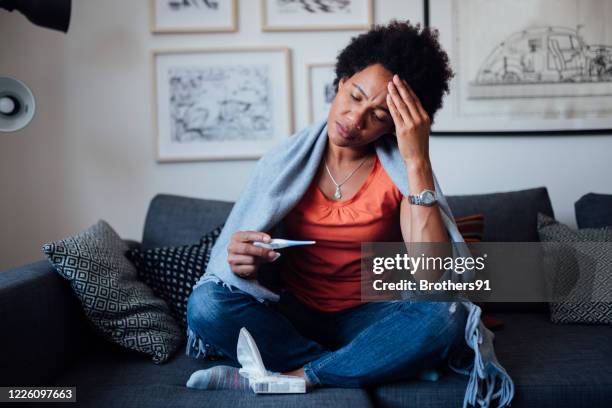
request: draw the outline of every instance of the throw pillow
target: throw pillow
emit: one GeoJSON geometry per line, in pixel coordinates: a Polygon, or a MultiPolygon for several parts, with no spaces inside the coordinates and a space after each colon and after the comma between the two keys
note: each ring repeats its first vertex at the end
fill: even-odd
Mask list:
{"type": "Polygon", "coordinates": [[[553,281],[553,296],[563,300],[550,303],[551,320],[556,323],[571,323],[612,324],[612,228],[592,228],[575,230],[543,214],[538,214],[538,229],[541,241],[566,243],[562,248],[551,247],[550,253],[553,255],[552,264],[555,275],[553,281]]]}
{"type": "Polygon", "coordinates": [[[72,289],[81,302],[86,316],[96,331],[112,342],[124,347],[151,356],[154,363],[159,364],[167,361],[184,341],[184,332],[171,316],[167,304],[161,299],[157,298],[146,284],[137,280],[137,271],[125,256],[128,246],[106,222],[100,220],[97,224],[76,235],[55,242],[45,243],[42,249],[59,274],[69,281],[72,289]]]}
{"type": "Polygon", "coordinates": [[[171,313],[185,329],[187,325],[186,315],[187,309],[187,302],[193,286],[199,279],[204,272],[208,263],[211,250],[222,230],[223,223],[201,238],[200,242],[196,244],[173,247],[163,247],[147,249],[135,248],[129,251],[127,255],[137,268],[139,278],[152,288],[153,292],[168,303],[171,313]]]}
{"type": "Polygon", "coordinates": [[[469,215],[455,218],[455,222],[457,226],[460,233],[464,239],[466,243],[476,242],[480,242],[483,240],[484,230],[484,218],[483,214],[472,214],[474,215],[469,215]]]}
{"type": "MultiPolygon", "coordinates": [[[[463,216],[454,218],[459,231],[466,243],[473,243],[482,242],[484,234],[484,214],[473,214],[471,215],[463,216]]],[[[494,318],[487,313],[485,310],[487,306],[481,303],[477,303],[483,310],[481,318],[484,326],[492,330],[496,330],[502,328],[504,324],[501,320],[494,318]]]]}

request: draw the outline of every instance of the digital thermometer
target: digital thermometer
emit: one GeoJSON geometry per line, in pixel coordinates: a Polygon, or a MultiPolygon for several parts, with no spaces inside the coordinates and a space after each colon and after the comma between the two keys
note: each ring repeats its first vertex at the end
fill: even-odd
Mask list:
{"type": "Polygon", "coordinates": [[[271,249],[280,249],[288,247],[307,245],[311,245],[316,243],[316,241],[300,241],[296,240],[276,239],[272,239],[271,242],[266,242],[254,241],[253,245],[260,247],[271,249]]]}

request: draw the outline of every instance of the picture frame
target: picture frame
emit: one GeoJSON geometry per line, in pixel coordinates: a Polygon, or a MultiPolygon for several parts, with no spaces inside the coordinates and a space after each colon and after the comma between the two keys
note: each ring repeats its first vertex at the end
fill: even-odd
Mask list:
{"type": "Polygon", "coordinates": [[[308,79],[307,84],[309,123],[312,123],[321,119],[326,118],[332,101],[335,96],[335,92],[333,86],[333,81],[335,78],[335,63],[331,62],[327,63],[312,63],[306,65],[308,79]]]}
{"type": "Polygon", "coordinates": [[[321,31],[344,30],[367,30],[372,27],[374,20],[373,0],[320,0],[316,1],[310,0],[304,1],[282,0],[260,0],[261,4],[262,31],[321,31]]]}
{"type": "Polygon", "coordinates": [[[150,31],[155,34],[208,33],[237,32],[238,28],[238,7],[237,0],[149,0],[150,18],[150,31]]]}
{"type": "Polygon", "coordinates": [[[436,114],[431,131],[431,135],[510,135],[609,134],[612,128],[612,38],[602,29],[612,16],[602,0],[589,0],[578,2],[571,0],[535,0],[528,2],[517,2],[510,0],[498,0],[485,2],[478,0],[424,0],[425,25],[439,29],[439,39],[443,49],[447,51],[455,75],[450,84],[450,93],[445,96],[444,105],[436,114]],[[544,14],[542,10],[556,10],[544,14]]]}
{"type": "Polygon", "coordinates": [[[288,47],[250,47],[238,48],[161,49],[151,51],[151,70],[153,94],[154,129],[157,162],[183,161],[256,159],[294,133],[291,53],[288,47]]]}

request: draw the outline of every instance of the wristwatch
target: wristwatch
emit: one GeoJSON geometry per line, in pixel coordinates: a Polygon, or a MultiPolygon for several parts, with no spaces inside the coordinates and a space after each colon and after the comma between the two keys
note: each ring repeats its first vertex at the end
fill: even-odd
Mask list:
{"type": "Polygon", "coordinates": [[[409,195],[407,196],[411,204],[425,206],[429,207],[437,203],[437,197],[435,191],[425,189],[425,190],[421,191],[418,195],[409,195]]]}

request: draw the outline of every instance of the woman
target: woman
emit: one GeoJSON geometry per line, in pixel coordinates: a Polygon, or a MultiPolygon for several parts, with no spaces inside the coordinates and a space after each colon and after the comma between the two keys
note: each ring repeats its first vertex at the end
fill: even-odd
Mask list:
{"type": "MultiPolygon", "coordinates": [[[[271,232],[243,229],[226,232],[226,254],[217,247],[204,277],[195,285],[188,304],[188,355],[198,343],[197,355],[218,352],[236,362],[236,343],[240,327],[246,327],[257,343],[265,366],[272,371],[303,377],[308,386],[356,387],[415,377],[443,362],[462,341],[466,320],[466,309],[452,307],[446,302],[362,302],[360,298],[360,264],[361,242],[383,241],[408,242],[449,242],[448,219],[444,220],[438,202],[447,205],[440,194],[427,197],[427,192],[438,192],[429,157],[429,131],[435,112],[440,108],[452,74],[447,56],[437,41],[437,32],[393,20],[357,37],[339,54],[336,65],[336,95],[323,128],[322,142],[315,142],[317,130],[300,133],[261,159],[257,169],[271,168],[275,157],[282,155],[287,161],[270,179],[271,186],[259,183],[267,191],[258,197],[244,196],[258,193],[253,179],[233,209],[224,229],[229,229],[244,207],[269,212],[267,225],[282,228],[283,234],[274,237],[317,241],[316,245],[286,249],[279,261],[280,252],[253,245],[255,241],[270,241],[271,232]],[[396,140],[396,161],[407,175],[410,197],[403,193],[395,179],[386,172],[393,168],[380,145],[384,141],[396,140]],[[260,290],[257,280],[266,274],[257,272],[274,262],[280,271],[280,296],[260,290]],[[216,270],[224,266],[213,261],[223,258],[231,270],[222,280],[216,270]],[[277,202],[258,204],[279,191],[277,208],[267,210],[277,202]],[[285,179],[284,190],[278,185],[278,179],[285,179]],[[302,191],[292,186],[304,183],[302,191]]],[[[248,388],[248,382],[239,376],[235,367],[217,366],[202,372],[197,388],[248,388]]]]}

